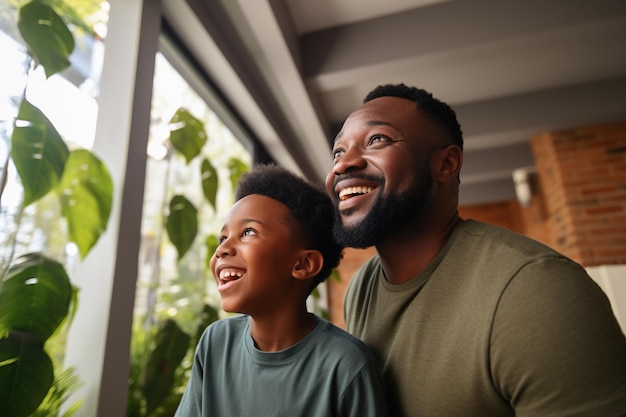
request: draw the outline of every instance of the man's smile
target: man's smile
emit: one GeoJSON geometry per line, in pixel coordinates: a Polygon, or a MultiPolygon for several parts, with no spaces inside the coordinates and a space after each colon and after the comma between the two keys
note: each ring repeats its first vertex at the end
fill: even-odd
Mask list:
{"type": "Polygon", "coordinates": [[[355,196],[366,194],[374,190],[376,187],[368,186],[355,186],[351,187],[347,187],[338,192],[339,201],[343,201],[355,196]]]}

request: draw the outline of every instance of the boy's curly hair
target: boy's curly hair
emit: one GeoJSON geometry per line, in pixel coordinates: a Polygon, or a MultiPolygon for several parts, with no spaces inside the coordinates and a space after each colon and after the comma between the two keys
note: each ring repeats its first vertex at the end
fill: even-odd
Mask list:
{"type": "Polygon", "coordinates": [[[308,248],[320,251],[324,260],[322,269],[314,278],[311,290],[326,279],[342,258],[343,247],[334,240],[333,233],[334,208],[331,200],[324,189],[305,180],[294,173],[276,164],[257,164],[252,171],[243,174],[238,183],[235,195],[236,201],[253,194],[264,195],[280,202],[289,208],[293,227],[291,234],[295,242],[302,244],[308,248]]]}

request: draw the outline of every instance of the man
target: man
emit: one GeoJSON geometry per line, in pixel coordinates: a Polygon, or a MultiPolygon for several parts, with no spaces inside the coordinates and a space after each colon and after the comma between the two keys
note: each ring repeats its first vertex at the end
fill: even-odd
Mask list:
{"type": "Polygon", "coordinates": [[[356,272],[346,292],[344,308],[347,330],[366,342],[375,352],[383,369],[390,416],[626,416],[626,339],[613,315],[608,299],[580,265],[541,244],[518,234],[471,220],[462,220],[458,214],[459,175],[463,160],[461,128],[452,109],[426,91],[401,84],[381,86],[369,93],[363,104],[347,118],[335,141],[333,152],[334,165],[325,183],[338,208],[334,234],[342,245],[360,248],[375,246],[378,253],[356,272]]]}

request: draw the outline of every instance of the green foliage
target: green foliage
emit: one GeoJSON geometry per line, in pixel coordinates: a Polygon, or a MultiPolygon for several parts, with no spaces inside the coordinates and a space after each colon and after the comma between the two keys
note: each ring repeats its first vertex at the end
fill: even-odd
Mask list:
{"type": "Polygon", "coordinates": [[[167,320],[163,324],[156,338],[156,343],[155,347],[151,352],[143,374],[143,393],[146,400],[146,411],[148,415],[157,409],[170,392],[174,384],[175,372],[189,349],[191,339],[189,335],[182,331],[178,325],[172,320],[167,320]]]}
{"type": "Polygon", "coordinates": [[[166,221],[166,229],[170,239],[177,249],[178,253],[178,259],[182,258],[192,245],[198,230],[197,210],[191,202],[184,196],[180,195],[175,195],[170,202],[170,213],[166,221]]]}
{"type": "Polygon", "coordinates": [[[67,407],[66,411],[61,416],[60,410],[63,405],[71,394],[75,392],[82,385],[73,368],[67,368],[54,377],[54,381],[51,388],[41,404],[30,417],[50,417],[54,416],[65,417],[69,417],[76,413],[83,402],[79,400],[67,407]]]}
{"type": "Polygon", "coordinates": [[[62,213],[68,223],[69,239],[76,244],[83,259],[93,247],[101,235],[106,229],[110,215],[112,203],[113,183],[109,172],[105,165],[90,152],[82,149],[70,152],[65,168],[65,173],[58,188],[60,198],[62,206],[62,213]]]}
{"type": "MultiPolygon", "coordinates": [[[[77,295],[62,264],[42,253],[26,253],[1,268],[0,285],[0,415],[16,417],[37,416],[57,416],[60,406],[77,387],[79,382],[70,369],[58,374],[44,343],[59,329],[63,322],[71,318],[76,307],[77,295]]],[[[47,196],[54,188],[68,226],[67,241],[74,241],[84,259],[106,228],[112,204],[113,184],[107,169],[97,157],[87,150],[70,151],[53,125],[41,111],[22,97],[12,133],[10,158],[15,166],[21,181],[24,197],[18,219],[25,208],[47,196]]],[[[60,0],[48,1],[36,0],[25,4],[19,8],[18,28],[28,47],[29,54],[36,66],[43,66],[47,78],[70,66],[68,58],[74,47],[74,39],[66,24],[51,5],[62,5],[67,12],[68,6],[60,0]]],[[[77,403],[68,408],[63,417],[71,415],[81,405],[77,403]]],[[[78,14],[72,14],[72,20],[78,23],[78,14]]],[[[3,191],[6,184],[0,184],[3,191]]]]}
{"type": "Polygon", "coordinates": [[[57,131],[45,115],[37,108],[24,99],[21,103],[12,137],[11,150],[11,156],[15,165],[24,187],[24,197],[23,206],[27,206],[42,197],[58,184],[63,174],[64,168],[69,154],[69,150],[57,131]]]}
{"type": "Polygon", "coordinates": [[[182,154],[185,158],[187,163],[200,154],[201,150],[207,140],[207,135],[204,129],[203,123],[192,115],[185,108],[179,108],[170,121],[170,141],[176,150],[182,154]]]}
{"type": "Polygon", "coordinates": [[[30,254],[20,257],[4,278],[0,291],[0,330],[3,334],[7,331],[16,330],[27,332],[42,343],[52,335],[67,316],[72,295],[72,287],[68,276],[61,264],[40,254],[30,254]]]}
{"type": "Polygon", "coordinates": [[[181,329],[175,321],[169,319],[162,322],[157,331],[146,331],[142,326],[134,326],[133,331],[131,354],[131,362],[126,417],[172,417],[179,403],[191,369],[191,360],[201,333],[206,327],[219,318],[217,310],[209,305],[204,305],[202,312],[196,320],[197,332],[193,337],[181,329]]]}
{"type": "Polygon", "coordinates": [[[240,160],[235,158],[231,158],[228,162],[228,166],[230,173],[230,177],[232,189],[235,190],[238,182],[244,172],[249,171],[247,165],[240,160]]]}
{"type": "Polygon", "coordinates": [[[7,337],[0,339],[0,415],[4,416],[21,417],[29,416],[42,402],[53,383],[54,375],[52,360],[43,349],[42,340],[31,339],[27,333],[14,331],[7,337]]]}
{"type": "Polygon", "coordinates": [[[205,266],[208,270],[210,266],[210,261],[217,248],[219,245],[219,243],[217,235],[213,234],[206,236],[205,243],[205,245],[207,249],[207,254],[205,262],[205,266]]]}
{"type": "Polygon", "coordinates": [[[74,48],[74,38],[64,22],[51,6],[34,0],[20,8],[18,23],[19,30],[23,38],[30,48],[35,61],[43,66],[47,77],[55,74],[70,66],[69,56],[74,48]]]}
{"type": "Polygon", "coordinates": [[[218,186],[218,178],[217,171],[213,165],[211,164],[209,160],[205,158],[202,162],[201,167],[201,173],[202,187],[204,195],[208,202],[210,203],[214,210],[216,210],[216,202],[218,186]]]}

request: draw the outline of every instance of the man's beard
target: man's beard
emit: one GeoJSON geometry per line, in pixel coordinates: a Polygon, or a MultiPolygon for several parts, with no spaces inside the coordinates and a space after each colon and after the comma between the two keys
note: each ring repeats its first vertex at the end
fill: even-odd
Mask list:
{"type": "Polygon", "coordinates": [[[348,227],[344,227],[338,209],[335,210],[334,235],[336,240],[343,246],[357,248],[365,248],[376,245],[385,240],[391,238],[414,221],[415,216],[420,215],[430,196],[432,176],[429,169],[424,169],[417,177],[422,179],[409,191],[387,195],[378,195],[368,215],[356,224],[348,227]]]}

